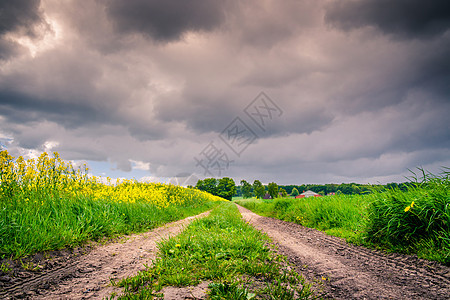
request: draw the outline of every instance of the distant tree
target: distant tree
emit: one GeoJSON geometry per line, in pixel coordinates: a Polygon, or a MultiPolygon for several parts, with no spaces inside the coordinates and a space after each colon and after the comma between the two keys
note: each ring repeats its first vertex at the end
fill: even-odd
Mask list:
{"type": "Polygon", "coordinates": [[[286,189],[285,191],[282,187],[281,189],[280,187],[279,192],[281,192],[283,198],[288,196],[287,195],[286,189]]]}
{"type": "Polygon", "coordinates": [[[387,185],[386,183],[386,188],[390,190],[393,190],[398,189],[399,185],[396,183],[388,183],[387,185]]]}
{"type": "Polygon", "coordinates": [[[337,184],[326,184],[325,186],[325,190],[326,194],[333,193],[335,193],[337,190],[337,184]]]}
{"type": "Polygon", "coordinates": [[[408,182],[403,182],[405,183],[400,183],[399,186],[398,186],[401,191],[407,191],[408,189],[408,188],[412,187],[412,183],[408,182]]]}
{"type": "Polygon", "coordinates": [[[200,178],[197,182],[196,186],[194,187],[196,188],[203,191],[204,189],[204,184],[203,180],[200,180],[200,178]]]}
{"type": "Polygon", "coordinates": [[[235,183],[233,179],[228,177],[225,177],[218,180],[217,188],[217,195],[223,198],[231,201],[236,192],[236,187],[235,183]]]}
{"type": "Polygon", "coordinates": [[[242,187],[240,185],[236,185],[236,192],[235,196],[240,196],[241,198],[242,194],[242,187]]]}
{"type": "Polygon", "coordinates": [[[240,184],[241,184],[242,197],[245,198],[251,198],[252,196],[252,185],[245,180],[241,180],[240,184]]]}
{"type": "Polygon", "coordinates": [[[257,198],[262,198],[264,196],[265,192],[265,188],[259,180],[255,180],[253,184],[253,189],[254,193],[257,198]]]}
{"type": "Polygon", "coordinates": [[[302,185],[298,187],[299,192],[302,193],[308,190],[308,186],[304,184],[302,184],[302,185]]]}
{"type": "Polygon", "coordinates": [[[351,184],[352,194],[361,194],[361,190],[360,190],[359,186],[354,183],[351,184]]]}
{"type": "Polygon", "coordinates": [[[218,195],[217,190],[217,179],[213,178],[207,178],[203,180],[198,180],[196,187],[200,190],[205,191],[214,195],[218,195]]]}
{"type": "Polygon", "coordinates": [[[292,191],[291,195],[294,196],[294,197],[299,195],[299,190],[298,192],[297,188],[294,187],[292,191]]]}
{"type": "Polygon", "coordinates": [[[272,182],[268,184],[268,192],[270,196],[271,196],[273,200],[274,199],[278,197],[278,185],[276,183],[272,182]]]}
{"type": "Polygon", "coordinates": [[[344,183],[340,185],[339,190],[344,194],[345,194],[349,195],[353,193],[353,191],[351,187],[351,184],[346,184],[344,183]]]}

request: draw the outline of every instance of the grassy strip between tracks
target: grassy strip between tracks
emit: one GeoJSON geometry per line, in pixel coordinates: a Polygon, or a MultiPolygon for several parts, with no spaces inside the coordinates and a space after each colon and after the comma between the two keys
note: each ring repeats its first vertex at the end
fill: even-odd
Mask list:
{"type": "Polygon", "coordinates": [[[268,237],[243,221],[235,205],[229,202],[223,202],[207,217],[193,222],[179,235],[163,241],[159,245],[159,253],[153,264],[136,276],[112,283],[123,288],[123,295],[112,295],[110,299],[150,299],[162,297],[160,291],[165,286],[194,286],[203,281],[210,281],[208,299],[311,299],[315,297],[310,283],[305,282],[304,278],[293,271],[289,267],[285,257],[279,256],[269,248],[268,237]]]}
{"type": "Polygon", "coordinates": [[[319,229],[329,234],[345,238],[351,242],[390,251],[417,255],[422,258],[438,261],[450,265],[450,187],[449,172],[445,172],[440,175],[424,174],[420,181],[416,180],[406,193],[396,189],[364,195],[355,195],[351,196],[343,195],[297,199],[289,199],[285,198],[270,200],[260,200],[252,199],[235,201],[239,204],[261,215],[301,224],[307,227],[319,229]]]}

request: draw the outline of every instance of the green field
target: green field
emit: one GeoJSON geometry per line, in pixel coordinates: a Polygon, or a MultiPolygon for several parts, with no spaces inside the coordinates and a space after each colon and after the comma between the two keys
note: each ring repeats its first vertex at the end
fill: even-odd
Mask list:
{"type": "Polygon", "coordinates": [[[422,258],[438,261],[450,265],[450,186],[449,173],[445,171],[442,175],[436,176],[429,174],[424,174],[424,178],[420,182],[416,182],[405,192],[395,188],[384,192],[375,192],[365,195],[340,195],[321,197],[313,197],[300,199],[282,198],[271,200],[260,200],[252,199],[236,200],[237,203],[261,215],[296,223],[321,230],[329,234],[344,238],[353,243],[374,247],[390,251],[417,255],[422,258]]]}

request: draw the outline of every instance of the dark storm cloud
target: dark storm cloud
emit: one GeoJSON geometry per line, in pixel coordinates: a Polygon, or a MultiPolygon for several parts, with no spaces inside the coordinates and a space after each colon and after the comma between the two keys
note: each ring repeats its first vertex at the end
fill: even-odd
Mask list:
{"type": "Polygon", "coordinates": [[[3,39],[0,36],[0,60],[5,60],[7,59],[15,53],[19,51],[20,50],[20,46],[16,43],[15,42],[3,39]]]}
{"type": "MultiPolygon", "coordinates": [[[[406,112],[392,130],[390,134],[394,137],[388,145],[386,151],[393,151],[397,150],[409,152],[413,151],[431,149],[450,149],[450,123],[448,120],[448,113],[450,110],[450,102],[437,103],[432,101],[423,101],[424,96],[420,101],[407,101],[398,107],[398,110],[406,112]]],[[[437,159],[431,157],[429,159],[437,159]]]]}
{"type": "Polygon", "coordinates": [[[321,1],[313,0],[304,0],[300,1],[296,0],[270,1],[249,0],[245,1],[235,1],[236,5],[233,9],[227,16],[231,20],[227,24],[233,33],[233,37],[237,40],[240,46],[249,47],[254,47],[266,51],[276,45],[289,42],[292,38],[296,39],[302,36],[307,30],[320,25],[322,21],[321,15],[322,7],[321,1]]]}
{"type": "Polygon", "coordinates": [[[419,86],[434,93],[437,97],[436,99],[448,101],[448,96],[450,93],[450,62],[449,58],[450,48],[450,36],[446,37],[437,42],[431,44],[421,56],[422,57],[417,57],[417,66],[415,70],[417,74],[421,74],[411,86],[414,87],[419,86]]]}
{"type": "MultiPolygon", "coordinates": [[[[224,91],[213,93],[202,91],[202,86],[195,86],[195,92],[191,90],[177,97],[172,98],[159,101],[155,107],[156,116],[163,122],[181,122],[186,125],[186,128],[197,134],[214,133],[219,134],[237,117],[241,118],[248,126],[257,133],[258,137],[263,138],[287,135],[291,133],[310,133],[316,130],[322,129],[331,123],[333,119],[333,115],[315,104],[308,103],[301,99],[294,103],[292,99],[282,95],[269,93],[271,99],[276,105],[281,107],[282,115],[274,113],[270,117],[264,109],[259,108],[260,115],[265,115],[264,120],[266,124],[263,131],[244,111],[261,92],[255,89],[244,93],[240,93],[229,91],[224,91]]],[[[249,107],[250,111],[254,113],[253,107],[249,107]]],[[[254,106],[262,104],[258,102],[253,104],[254,106]]]]}
{"type": "MultiPolygon", "coordinates": [[[[28,124],[31,126],[37,122],[43,122],[48,121],[56,123],[69,130],[89,126],[94,126],[103,124],[120,124],[126,127],[129,133],[134,137],[142,141],[163,139],[167,133],[167,128],[158,125],[141,122],[128,116],[124,116],[119,109],[106,106],[105,103],[99,103],[73,100],[67,102],[63,102],[58,99],[47,98],[43,99],[17,92],[16,91],[0,91],[0,116],[4,116],[9,124],[28,124]]],[[[40,144],[32,144],[36,147],[40,144]]],[[[27,148],[32,148],[27,144],[27,148]]]]}
{"type": "Polygon", "coordinates": [[[392,36],[387,37],[379,35],[374,38],[370,35],[370,30],[356,34],[352,37],[346,36],[349,41],[358,41],[358,44],[353,44],[355,51],[349,47],[350,54],[344,59],[345,67],[354,70],[342,75],[343,82],[349,82],[348,86],[337,93],[332,97],[338,100],[339,105],[338,109],[346,114],[380,110],[389,106],[394,106],[407,100],[411,94],[418,94],[426,95],[421,101],[430,102],[437,106],[442,106],[444,102],[448,102],[450,90],[450,63],[448,56],[450,49],[450,35],[446,34],[432,39],[415,39],[411,40],[399,39],[392,42],[392,36]],[[369,50],[365,51],[357,48],[364,49],[365,44],[372,44],[378,51],[369,50]],[[371,37],[374,41],[368,42],[367,37],[371,37]],[[353,74],[359,74],[361,78],[356,78],[353,74]]]}
{"type": "Polygon", "coordinates": [[[214,132],[218,133],[222,131],[234,117],[238,114],[239,110],[234,107],[227,97],[227,95],[215,95],[215,96],[198,93],[194,95],[184,95],[168,100],[159,102],[156,106],[156,114],[161,121],[166,122],[182,122],[186,124],[187,128],[197,133],[201,133],[214,132]]]}
{"type": "Polygon", "coordinates": [[[22,93],[13,91],[0,90],[0,115],[3,115],[10,123],[19,124],[23,124],[37,122],[47,120],[58,123],[68,128],[73,128],[97,122],[104,122],[107,117],[105,111],[100,109],[96,109],[91,105],[79,103],[75,101],[71,102],[62,102],[58,99],[40,99],[39,97],[27,95],[22,93]]]}
{"type": "MultiPolygon", "coordinates": [[[[85,159],[109,162],[125,172],[135,168],[133,161],[150,163],[151,176],[172,176],[181,172],[197,172],[194,157],[213,140],[225,147],[218,135],[239,116],[259,137],[238,157],[230,157],[234,162],[229,171],[236,180],[245,178],[284,183],[324,182],[369,178],[373,182],[388,174],[392,179],[407,169],[423,164],[445,164],[450,150],[450,130],[448,121],[450,85],[450,37],[445,9],[436,10],[425,1],[341,1],[315,0],[177,1],[109,0],[73,1],[46,0],[41,2],[9,1],[18,7],[28,4],[24,9],[10,14],[16,18],[0,23],[0,55],[10,60],[0,68],[0,137],[10,138],[17,152],[57,150],[67,159],[85,159]],[[243,111],[262,90],[284,111],[281,116],[269,121],[263,131],[243,111]]],[[[434,5],[445,5],[440,1],[428,1],[434,5]]]]}
{"type": "Polygon", "coordinates": [[[225,19],[225,8],[227,1],[193,0],[189,1],[169,0],[162,1],[152,0],[113,0],[106,2],[107,12],[114,26],[119,32],[143,34],[159,41],[170,41],[179,39],[185,33],[189,31],[208,31],[220,26],[225,19]]]}
{"type": "Polygon", "coordinates": [[[344,30],[349,30],[368,26],[372,26],[384,33],[404,38],[427,38],[436,36],[445,33],[450,27],[450,2],[447,0],[434,0],[430,1],[416,0],[361,0],[357,1],[353,0],[347,0],[345,1],[335,1],[327,7],[325,18],[327,22],[344,30]]]}
{"type": "Polygon", "coordinates": [[[37,23],[42,22],[41,14],[39,10],[40,0],[16,0],[12,1],[0,1],[0,34],[4,34],[8,32],[15,31],[22,31],[28,35],[34,35],[33,26],[37,23]]]}
{"type": "Polygon", "coordinates": [[[167,127],[162,126],[159,124],[147,124],[144,122],[138,122],[129,120],[127,127],[129,134],[140,141],[147,141],[158,140],[163,139],[167,137],[168,133],[167,127]]]}
{"type": "Polygon", "coordinates": [[[20,49],[20,46],[15,42],[6,37],[7,34],[13,32],[33,38],[37,37],[37,31],[35,30],[35,26],[41,24],[45,24],[39,9],[40,4],[40,0],[22,0],[6,1],[0,1],[0,61],[8,58],[20,49]]]}

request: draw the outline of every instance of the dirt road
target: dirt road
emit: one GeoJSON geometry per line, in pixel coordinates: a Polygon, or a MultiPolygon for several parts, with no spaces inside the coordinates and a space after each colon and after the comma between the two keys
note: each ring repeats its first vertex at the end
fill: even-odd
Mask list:
{"type": "Polygon", "coordinates": [[[410,256],[393,254],[387,256],[377,251],[347,244],[344,240],[326,235],[319,231],[301,226],[296,224],[259,216],[244,208],[238,206],[243,218],[258,229],[267,233],[279,246],[280,252],[288,257],[291,262],[296,266],[297,270],[310,280],[316,279],[324,281],[324,297],[335,299],[450,299],[450,268],[442,265],[410,256]]]}
{"type": "Polygon", "coordinates": [[[85,255],[70,259],[49,270],[32,274],[7,287],[0,294],[0,299],[17,299],[21,298],[34,299],[102,299],[109,296],[114,291],[113,287],[109,286],[110,278],[115,279],[123,278],[134,274],[143,269],[145,264],[149,264],[156,254],[157,242],[164,238],[176,235],[190,222],[194,219],[206,216],[210,212],[206,212],[199,215],[168,224],[164,226],[143,234],[129,236],[121,242],[111,243],[104,246],[97,247],[85,255]]]}
{"type": "MultiPolygon", "coordinates": [[[[439,264],[409,256],[393,254],[387,256],[380,252],[347,244],[344,240],[326,235],[322,232],[295,224],[259,216],[244,208],[238,206],[243,218],[258,229],[267,233],[278,246],[279,252],[287,256],[298,272],[303,274],[310,281],[316,280],[323,281],[323,298],[340,299],[450,299],[450,268],[439,264]]],[[[159,240],[178,234],[184,226],[195,218],[206,216],[207,212],[196,216],[172,223],[144,234],[134,235],[118,242],[96,247],[87,253],[75,257],[62,255],[60,260],[52,261],[54,265],[39,272],[31,272],[25,276],[20,276],[7,284],[0,294],[0,299],[102,299],[109,296],[115,289],[109,285],[111,278],[117,279],[132,275],[143,269],[156,256],[156,245],[159,240]]],[[[206,297],[204,284],[193,292],[192,288],[167,288],[163,291],[167,299],[185,299],[184,295],[192,295],[198,291],[198,299],[206,297]]]]}

